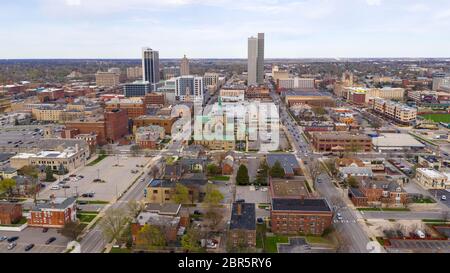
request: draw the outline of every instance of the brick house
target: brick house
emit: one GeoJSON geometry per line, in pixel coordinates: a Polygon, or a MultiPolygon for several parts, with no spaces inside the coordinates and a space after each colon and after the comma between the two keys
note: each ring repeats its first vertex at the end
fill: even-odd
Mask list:
{"type": "Polygon", "coordinates": [[[256,247],[256,232],[255,203],[245,203],[235,202],[233,204],[230,223],[229,236],[230,243],[232,247],[256,247]]]}
{"type": "Polygon", "coordinates": [[[408,194],[397,182],[393,181],[361,181],[359,189],[354,188],[350,188],[348,193],[349,197],[355,206],[365,207],[366,206],[395,206],[393,207],[405,206],[407,203],[408,194]]]}
{"type": "Polygon", "coordinates": [[[28,222],[29,226],[41,227],[58,228],[62,228],[68,222],[77,220],[76,215],[76,197],[71,197],[69,198],[53,198],[49,201],[45,203],[38,204],[31,209],[30,214],[30,218],[28,222]]]}
{"type": "Polygon", "coordinates": [[[17,203],[4,202],[0,202],[0,225],[10,225],[15,223],[19,221],[22,217],[22,205],[17,203]]]}
{"type": "Polygon", "coordinates": [[[272,205],[270,214],[271,216],[272,233],[283,234],[301,234],[322,235],[325,230],[332,225],[332,211],[326,199],[298,199],[274,198],[272,201],[272,205]]]}
{"type": "Polygon", "coordinates": [[[222,162],[222,174],[225,175],[231,175],[233,172],[233,166],[234,160],[232,156],[231,155],[227,155],[222,162]]]}

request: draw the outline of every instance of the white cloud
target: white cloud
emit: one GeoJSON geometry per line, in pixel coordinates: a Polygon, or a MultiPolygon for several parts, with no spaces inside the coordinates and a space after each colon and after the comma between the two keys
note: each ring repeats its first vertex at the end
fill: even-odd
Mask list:
{"type": "Polygon", "coordinates": [[[406,8],[409,12],[425,12],[431,10],[431,8],[427,5],[423,3],[417,3],[412,5],[411,5],[406,8]]]}

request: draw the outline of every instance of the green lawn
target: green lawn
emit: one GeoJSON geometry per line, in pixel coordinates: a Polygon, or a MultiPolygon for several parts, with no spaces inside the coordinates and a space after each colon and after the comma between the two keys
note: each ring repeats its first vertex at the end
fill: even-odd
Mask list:
{"type": "Polygon", "coordinates": [[[78,212],[77,217],[80,221],[81,222],[85,223],[89,223],[98,215],[96,214],[79,213],[78,212]]]}
{"type": "Polygon", "coordinates": [[[410,209],[406,208],[356,208],[360,211],[410,211],[410,209]]]}
{"type": "Polygon", "coordinates": [[[439,122],[450,123],[450,114],[426,114],[422,115],[423,118],[434,121],[435,122],[439,122]]]}
{"type": "Polygon", "coordinates": [[[209,177],[208,179],[214,181],[229,181],[230,177],[228,176],[211,176],[213,177],[209,177]]]}
{"type": "Polygon", "coordinates": [[[131,250],[126,248],[115,248],[113,247],[109,253],[131,253],[131,250]]]}
{"type": "Polygon", "coordinates": [[[265,238],[264,245],[264,251],[267,253],[277,253],[277,244],[280,243],[288,243],[288,237],[286,236],[276,235],[278,236],[267,237],[265,238]]]}
{"type": "Polygon", "coordinates": [[[332,243],[328,240],[322,237],[318,236],[306,236],[306,241],[311,244],[330,244],[332,243]]]}
{"type": "Polygon", "coordinates": [[[95,165],[107,157],[109,156],[107,155],[99,155],[96,159],[92,161],[88,164],[86,165],[89,166],[93,166],[95,165]]]}
{"type": "Polygon", "coordinates": [[[22,217],[19,221],[14,223],[10,225],[0,225],[0,226],[4,226],[17,227],[21,226],[27,222],[27,218],[26,217],[22,217]]]}
{"type": "Polygon", "coordinates": [[[418,198],[413,200],[413,203],[420,203],[425,204],[432,203],[436,203],[432,198],[428,197],[424,198],[418,198]]]}

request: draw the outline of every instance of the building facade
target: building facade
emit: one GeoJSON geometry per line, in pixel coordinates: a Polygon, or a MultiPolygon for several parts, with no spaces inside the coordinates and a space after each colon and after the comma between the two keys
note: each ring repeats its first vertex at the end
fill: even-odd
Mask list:
{"type": "Polygon", "coordinates": [[[264,33],[258,33],[258,37],[252,37],[248,38],[248,63],[247,67],[248,77],[248,85],[259,85],[264,83],[264,33]]]}

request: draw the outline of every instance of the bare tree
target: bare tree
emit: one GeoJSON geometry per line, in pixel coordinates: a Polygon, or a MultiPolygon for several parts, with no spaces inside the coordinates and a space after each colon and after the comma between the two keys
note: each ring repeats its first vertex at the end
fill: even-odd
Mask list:
{"type": "Polygon", "coordinates": [[[106,211],[105,215],[99,223],[99,227],[100,227],[105,237],[108,241],[118,240],[121,236],[121,234],[126,227],[130,219],[128,215],[126,210],[121,208],[111,208],[106,211]]]}
{"type": "Polygon", "coordinates": [[[322,166],[321,165],[318,161],[313,161],[309,166],[308,168],[310,176],[313,182],[313,187],[316,188],[316,184],[318,177],[322,174],[323,170],[322,166]]]}

